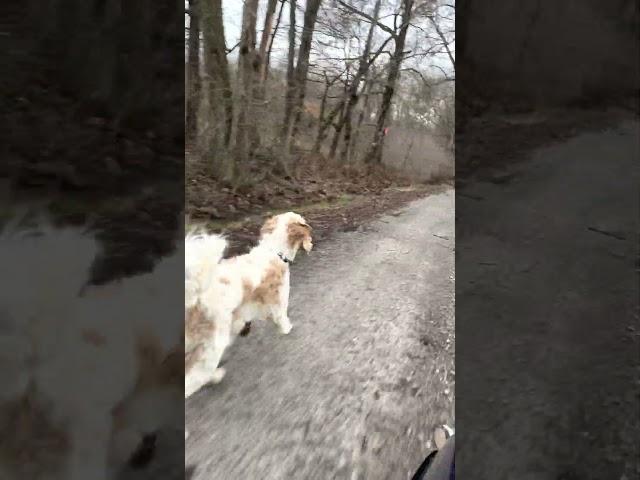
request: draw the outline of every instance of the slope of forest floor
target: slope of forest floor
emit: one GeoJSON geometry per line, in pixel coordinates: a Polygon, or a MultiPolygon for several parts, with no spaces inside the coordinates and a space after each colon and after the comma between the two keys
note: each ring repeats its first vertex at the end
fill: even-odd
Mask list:
{"type": "Polygon", "coordinates": [[[188,162],[186,173],[186,207],[187,225],[203,225],[214,231],[224,233],[230,241],[229,255],[240,253],[255,242],[261,225],[268,216],[291,210],[302,214],[313,227],[315,241],[321,240],[334,230],[345,231],[360,229],[364,223],[383,213],[397,209],[413,200],[451,187],[452,181],[440,179],[429,184],[415,184],[408,179],[385,169],[365,170],[341,168],[326,168],[321,170],[309,168],[293,179],[271,177],[252,185],[233,189],[216,180],[201,163],[188,162]]]}
{"type": "Polygon", "coordinates": [[[472,177],[489,180],[498,183],[506,181],[501,174],[502,169],[516,161],[527,158],[526,154],[538,148],[571,138],[580,132],[593,131],[600,131],[630,115],[637,106],[624,104],[624,106],[608,108],[591,107],[567,109],[545,109],[520,113],[487,112],[470,118],[456,127],[456,182],[460,183],[472,177]]]}

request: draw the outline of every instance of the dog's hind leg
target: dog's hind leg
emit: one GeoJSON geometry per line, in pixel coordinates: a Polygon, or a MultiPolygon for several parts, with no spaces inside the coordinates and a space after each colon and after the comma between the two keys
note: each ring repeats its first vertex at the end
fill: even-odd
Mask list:
{"type": "Polygon", "coordinates": [[[200,345],[192,351],[185,355],[185,399],[189,397],[203,386],[206,382],[205,378],[206,370],[202,367],[204,350],[203,345],[200,345]]]}
{"type": "Polygon", "coordinates": [[[185,379],[185,399],[189,397],[198,391],[204,386],[212,381],[212,369],[207,367],[207,366],[204,362],[195,364],[185,379]]]}
{"type": "Polygon", "coordinates": [[[219,383],[226,373],[224,369],[218,367],[221,358],[226,348],[230,343],[230,337],[229,332],[216,331],[215,336],[211,345],[206,346],[199,359],[193,366],[185,379],[185,398],[187,398],[199,390],[208,383],[219,383]]]}
{"type": "Polygon", "coordinates": [[[229,332],[221,333],[223,332],[218,332],[212,346],[210,362],[209,364],[213,370],[210,381],[213,383],[220,383],[227,372],[224,368],[218,366],[226,348],[231,344],[231,337],[229,332]]]}

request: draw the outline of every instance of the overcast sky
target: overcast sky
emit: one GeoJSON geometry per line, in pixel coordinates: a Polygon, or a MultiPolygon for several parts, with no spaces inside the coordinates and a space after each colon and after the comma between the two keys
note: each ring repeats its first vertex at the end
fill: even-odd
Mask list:
{"type": "MultiPolygon", "coordinates": [[[[243,4],[243,0],[222,0],[224,24],[227,47],[232,47],[239,41],[241,26],[243,4]]],[[[271,59],[272,64],[286,68],[286,57],[288,42],[287,38],[288,22],[288,5],[286,5],[283,13],[278,35],[275,40],[271,59]]],[[[451,67],[450,62],[446,54],[443,53],[431,58],[429,61],[451,73],[451,67]]],[[[258,20],[258,39],[260,38],[261,30],[264,19],[264,15],[267,1],[261,1],[258,20]]],[[[303,21],[303,16],[302,7],[306,5],[306,0],[298,0],[299,5],[297,17],[297,25],[302,25],[303,21]]],[[[424,71],[428,69],[425,65],[425,61],[421,60],[415,67],[419,68],[424,71]]],[[[432,69],[433,75],[438,75],[441,73],[436,69],[432,69]]],[[[448,29],[453,29],[453,21],[447,28],[448,29]]],[[[391,19],[386,20],[392,27],[391,19]]],[[[452,44],[452,49],[456,46],[452,44]]]]}

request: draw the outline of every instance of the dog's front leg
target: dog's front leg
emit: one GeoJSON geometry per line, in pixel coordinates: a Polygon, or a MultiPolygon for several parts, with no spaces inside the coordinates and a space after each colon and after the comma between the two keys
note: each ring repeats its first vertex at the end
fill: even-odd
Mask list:
{"type": "Polygon", "coordinates": [[[289,292],[290,291],[289,284],[289,276],[287,271],[282,286],[279,292],[279,303],[273,306],[271,312],[273,321],[278,326],[281,333],[285,335],[289,333],[293,328],[288,316],[289,292]]]}
{"type": "Polygon", "coordinates": [[[279,332],[286,336],[292,329],[292,325],[284,309],[278,307],[274,307],[272,315],[273,322],[278,326],[279,332]]]}

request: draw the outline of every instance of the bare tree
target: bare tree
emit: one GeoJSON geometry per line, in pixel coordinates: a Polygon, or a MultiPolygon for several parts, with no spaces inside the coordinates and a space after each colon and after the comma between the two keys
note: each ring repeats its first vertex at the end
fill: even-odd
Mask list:
{"type": "MultiPolygon", "coordinates": [[[[270,58],[274,39],[279,26],[285,0],[281,0],[281,6],[275,26],[273,28],[273,22],[277,5],[279,0],[269,0],[268,3],[258,52],[256,56],[258,75],[254,82],[254,112],[256,117],[261,117],[267,113],[266,87],[270,58]]],[[[251,133],[251,150],[254,154],[260,143],[260,133],[258,129],[254,128],[251,133]]]]}
{"type": "Polygon", "coordinates": [[[276,22],[272,33],[270,39],[264,64],[263,77],[263,85],[267,78],[269,74],[270,62],[274,41],[278,32],[286,0],[280,0],[281,3],[276,22]]]}
{"type": "Polygon", "coordinates": [[[287,137],[291,120],[291,116],[293,108],[293,101],[295,94],[295,60],[296,38],[296,0],[289,0],[289,21],[288,44],[287,66],[286,75],[286,89],[284,109],[284,116],[281,129],[281,141],[284,145],[287,137]]]}
{"type": "Polygon", "coordinates": [[[194,139],[197,134],[197,113],[200,101],[200,34],[198,9],[197,0],[189,0],[189,30],[188,47],[187,78],[188,92],[186,96],[186,134],[189,139],[194,139]]]}
{"type": "Polygon", "coordinates": [[[358,143],[364,118],[370,116],[370,100],[373,93],[373,87],[375,83],[375,79],[376,75],[373,71],[373,66],[367,71],[367,77],[364,82],[363,90],[360,96],[364,98],[353,135],[351,141],[350,153],[354,151],[353,150],[358,143]]]}
{"type": "Polygon", "coordinates": [[[343,99],[338,106],[330,111],[329,115],[325,115],[329,92],[332,86],[339,80],[341,73],[333,77],[329,77],[326,71],[323,72],[324,80],[324,87],[321,102],[318,125],[318,129],[314,145],[314,151],[319,151],[326,137],[327,130],[332,124],[335,117],[341,110],[344,104],[343,99]]]}
{"type": "MultiPolygon", "coordinates": [[[[277,172],[293,173],[290,154],[296,146],[302,149],[311,141],[316,151],[327,148],[329,160],[339,156],[340,164],[362,159],[368,163],[381,163],[385,129],[393,122],[400,129],[411,129],[439,136],[444,126],[452,124],[440,105],[425,94],[431,87],[456,80],[451,68],[441,62],[447,58],[455,61],[454,34],[452,27],[451,6],[438,0],[306,0],[303,5],[299,0],[244,0],[240,40],[233,48],[225,48],[220,0],[194,0],[189,0],[192,6],[199,1],[200,27],[204,52],[200,59],[203,82],[207,82],[203,91],[201,112],[204,116],[199,122],[206,136],[210,125],[215,125],[217,142],[224,150],[212,150],[214,143],[208,140],[209,152],[217,152],[214,158],[225,159],[225,176],[237,185],[241,169],[263,167],[266,178],[277,172]],[[231,93],[227,55],[237,52],[237,76],[231,93]],[[288,34],[276,36],[281,21],[286,22],[286,7],[289,13],[288,34]],[[257,32],[257,15],[261,5],[265,13],[257,32]],[[274,114],[283,122],[257,122],[274,114]],[[278,60],[271,65],[271,51],[278,60]],[[411,90],[422,82],[424,89],[411,90]],[[439,56],[437,62],[429,60],[435,55],[439,56]],[[283,104],[273,100],[284,97],[283,104]],[[286,68],[278,68],[282,60],[286,68]],[[273,161],[265,161],[272,154],[273,161]],[[442,76],[433,73],[442,70],[442,76]],[[444,116],[435,118],[440,111],[444,116]]],[[[397,136],[393,137],[389,150],[389,163],[401,162],[407,146],[402,144],[402,154],[398,156],[397,136]]],[[[186,70],[195,71],[196,58],[191,54],[186,70]]],[[[189,128],[193,125],[193,108],[188,104],[189,128]]],[[[411,155],[419,155],[416,141],[411,155]]],[[[192,44],[191,52],[198,51],[192,44]]]]}
{"type": "Polygon", "coordinates": [[[259,0],[246,0],[243,8],[241,36],[239,45],[237,107],[236,131],[234,148],[235,168],[233,178],[237,178],[239,166],[246,165],[249,159],[252,132],[255,132],[255,117],[252,113],[253,86],[257,76],[257,68],[259,63],[256,58],[256,28],[259,0]]]}
{"type": "Polygon", "coordinates": [[[292,109],[293,121],[291,127],[291,134],[288,143],[291,144],[296,138],[301,118],[306,90],[306,84],[309,67],[309,61],[313,36],[319,8],[322,0],[307,0],[307,3],[304,16],[304,21],[295,73],[294,84],[293,108],[292,109]]]}
{"type": "Polygon", "coordinates": [[[385,127],[400,70],[404,55],[404,51],[407,34],[412,16],[412,12],[414,4],[414,0],[402,0],[402,8],[401,23],[399,31],[395,37],[395,48],[388,66],[388,73],[382,99],[382,103],[379,111],[376,123],[376,129],[372,143],[365,159],[369,163],[381,163],[385,127]]]}
{"type": "Polygon", "coordinates": [[[273,28],[273,22],[278,0],[268,0],[268,2],[263,29],[262,31],[260,44],[259,48],[258,59],[260,62],[260,69],[259,84],[263,85],[266,80],[268,67],[268,56],[267,54],[269,46],[273,44],[269,40],[274,37],[271,35],[273,28]]]}
{"type": "Polygon", "coordinates": [[[233,96],[226,53],[226,48],[221,0],[202,0],[199,4],[199,10],[201,17],[201,27],[204,44],[204,63],[207,76],[210,109],[215,111],[218,101],[222,103],[223,129],[223,145],[226,149],[230,145],[233,123],[233,96]]]}
{"type": "Polygon", "coordinates": [[[341,161],[345,162],[349,154],[349,150],[351,146],[352,132],[352,113],[359,99],[358,94],[361,80],[365,77],[371,64],[369,58],[374,34],[378,21],[381,4],[381,0],[376,0],[372,16],[372,20],[367,37],[362,55],[359,61],[358,68],[355,76],[349,87],[347,94],[348,98],[343,122],[344,126],[344,145],[341,154],[341,161]]]}
{"type": "Polygon", "coordinates": [[[329,158],[331,159],[335,158],[335,154],[337,150],[338,144],[345,124],[346,106],[348,100],[349,88],[349,83],[347,82],[344,87],[344,99],[338,103],[339,107],[339,114],[338,119],[335,126],[334,125],[335,130],[333,139],[330,146],[329,153],[329,158]]]}

